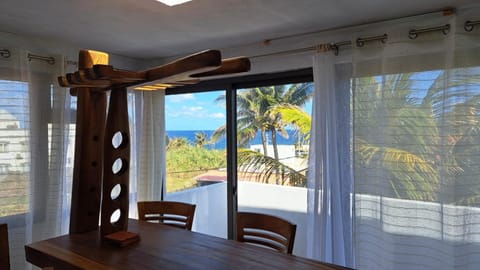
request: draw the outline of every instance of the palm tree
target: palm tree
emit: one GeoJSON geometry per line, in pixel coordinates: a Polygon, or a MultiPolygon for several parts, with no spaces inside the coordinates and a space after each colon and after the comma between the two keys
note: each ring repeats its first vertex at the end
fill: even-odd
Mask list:
{"type": "Polygon", "coordinates": [[[166,147],[167,151],[181,148],[186,146],[189,145],[187,138],[183,137],[175,137],[171,139],[167,137],[167,145],[166,147]]]}
{"type": "MultiPolygon", "coordinates": [[[[257,132],[260,132],[263,148],[264,155],[268,155],[267,144],[267,133],[270,134],[274,151],[274,158],[278,160],[277,133],[284,137],[289,137],[286,129],[287,123],[283,121],[278,112],[270,109],[279,104],[290,104],[296,106],[302,106],[312,98],[312,83],[299,83],[301,84],[284,85],[280,85],[248,89],[237,95],[237,105],[238,109],[237,116],[237,136],[240,147],[244,147],[256,136],[257,132]]],[[[225,135],[225,125],[215,131],[212,137],[214,141],[225,135]]],[[[217,98],[217,101],[224,101],[225,94],[217,98]]]]}
{"type": "Polygon", "coordinates": [[[405,73],[376,77],[359,78],[355,80],[354,120],[355,132],[355,164],[357,187],[358,192],[371,193],[372,184],[376,186],[381,195],[399,198],[434,201],[437,197],[439,174],[435,162],[435,157],[438,152],[438,129],[430,107],[417,102],[412,96],[414,96],[412,73],[405,73]],[[370,177],[373,172],[376,177],[370,177]]]}
{"type": "MultiPolygon", "coordinates": [[[[312,98],[312,83],[301,83],[301,84],[283,85],[260,87],[249,89],[237,95],[237,104],[238,108],[237,117],[237,136],[240,147],[244,147],[260,132],[264,156],[268,158],[268,149],[267,134],[270,134],[272,142],[274,159],[278,162],[279,158],[277,138],[277,133],[284,137],[288,137],[288,133],[286,129],[288,123],[284,121],[279,113],[272,109],[279,104],[290,104],[296,106],[302,106],[312,98]]],[[[248,154],[248,152],[243,152],[241,160],[245,162],[249,160],[246,156],[250,156],[250,161],[256,163],[259,155],[248,154]]],[[[225,135],[225,125],[215,131],[212,137],[213,141],[221,137],[225,135]]],[[[216,99],[223,102],[226,97],[223,95],[216,99]]],[[[282,182],[278,177],[277,184],[282,182]]]]}
{"type": "Polygon", "coordinates": [[[204,132],[196,132],[195,135],[195,146],[200,147],[200,148],[205,146],[207,143],[207,134],[204,132]]]}

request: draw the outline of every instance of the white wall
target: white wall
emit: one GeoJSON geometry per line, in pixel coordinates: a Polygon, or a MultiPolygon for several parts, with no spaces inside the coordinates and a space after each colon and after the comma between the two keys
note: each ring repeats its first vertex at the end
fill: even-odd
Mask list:
{"type": "MultiPolygon", "coordinates": [[[[293,253],[301,256],[306,256],[306,188],[292,187],[241,181],[238,184],[238,205],[239,211],[246,211],[269,214],[281,217],[294,223],[297,225],[297,233],[293,253]]],[[[192,230],[198,232],[220,237],[227,238],[227,202],[226,183],[219,183],[183,191],[167,194],[166,200],[181,201],[196,204],[197,206],[192,230]]]]}

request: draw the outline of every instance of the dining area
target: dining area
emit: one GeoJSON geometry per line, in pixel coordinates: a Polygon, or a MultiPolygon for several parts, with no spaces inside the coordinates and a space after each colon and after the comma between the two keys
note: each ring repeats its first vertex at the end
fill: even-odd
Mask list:
{"type": "Polygon", "coordinates": [[[128,231],[139,235],[139,240],[123,246],[102,238],[99,229],[84,233],[70,234],[30,244],[25,246],[26,257],[27,261],[34,265],[43,268],[52,267],[54,269],[236,269],[350,269],[347,268],[297,256],[291,254],[294,243],[296,226],[285,220],[274,216],[255,213],[240,212],[237,216],[237,241],[222,238],[191,231],[191,225],[194,217],[195,205],[178,202],[157,201],[159,202],[138,202],[139,212],[139,219],[128,219],[128,231]]]}
{"type": "MultiPolygon", "coordinates": [[[[250,69],[250,61],[245,58],[222,59],[219,51],[209,50],[194,54],[146,71],[139,72],[120,70],[108,65],[108,54],[95,51],[81,50],[79,54],[79,70],[57,78],[61,86],[71,88],[70,93],[78,96],[78,106],[76,126],[77,131],[69,234],[35,242],[25,245],[25,257],[28,262],[43,269],[278,269],[349,269],[292,254],[298,225],[280,217],[264,213],[241,211],[234,211],[236,229],[230,231],[228,239],[192,231],[196,208],[195,204],[180,201],[164,200],[136,201],[138,218],[133,220],[129,214],[130,203],[129,180],[130,142],[127,97],[127,86],[140,90],[157,90],[192,83],[193,79],[211,75],[239,73],[250,69]],[[98,119],[105,119],[105,126],[98,124],[98,119]],[[109,91],[108,107],[106,96],[109,91]]],[[[220,200],[215,200],[212,204],[223,205],[220,200]]],[[[206,217],[202,215],[196,219],[206,217]]]]}

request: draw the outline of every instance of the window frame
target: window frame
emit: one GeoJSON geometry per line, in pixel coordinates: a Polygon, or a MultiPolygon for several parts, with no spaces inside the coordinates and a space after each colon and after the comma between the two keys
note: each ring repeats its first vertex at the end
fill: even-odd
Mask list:
{"type": "Polygon", "coordinates": [[[237,90],[247,88],[296,83],[313,82],[313,68],[305,68],[301,69],[281,72],[259,74],[209,80],[200,82],[201,83],[166,90],[165,95],[185,94],[207,92],[223,90],[226,95],[226,133],[227,169],[227,235],[228,239],[236,239],[236,214],[238,210],[237,185],[237,140],[236,135],[237,131],[236,124],[237,117],[236,110],[237,112],[236,102],[237,90]]]}

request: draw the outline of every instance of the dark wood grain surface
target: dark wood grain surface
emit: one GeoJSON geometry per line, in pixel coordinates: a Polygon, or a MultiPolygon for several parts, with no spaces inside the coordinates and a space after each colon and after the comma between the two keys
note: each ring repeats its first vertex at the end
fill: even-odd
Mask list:
{"type": "Polygon", "coordinates": [[[247,244],[179,229],[161,224],[157,224],[134,220],[129,220],[129,231],[139,233],[141,241],[130,246],[121,248],[100,240],[99,230],[80,234],[71,234],[31,244],[25,247],[27,261],[39,267],[53,266],[57,269],[130,269],[202,270],[229,269],[239,270],[254,269],[280,270],[285,269],[307,270],[316,269],[348,269],[292,255],[285,254],[259,247],[252,246],[247,244]]]}
{"type": "MultiPolygon", "coordinates": [[[[95,230],[98,225],[101,201],[101,187],[103,168],[103,143],[105,131],[105,127],[107,102],[107,96],[105,92],[99,92],[94,88],[75,88],[75,93],[77,97],[76,132],[75,142],[74,165],[72,184],[72,192],[70,222],[70,233],[80,233],[88,231],[95,230]]],[[[94,51],[84,50],[79,51],[79,69],[85,69],[90,68],[95,64],[108,64],[108,54],[94,51]]]]}
{"type": "Polygon", "coordinates": [[[6,224],[0,224],[0,269],[4,269],[6,270],[10,269],[9,252],[8,230],[8,225],[6,224]]]}

